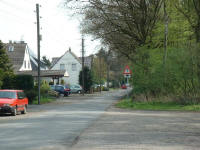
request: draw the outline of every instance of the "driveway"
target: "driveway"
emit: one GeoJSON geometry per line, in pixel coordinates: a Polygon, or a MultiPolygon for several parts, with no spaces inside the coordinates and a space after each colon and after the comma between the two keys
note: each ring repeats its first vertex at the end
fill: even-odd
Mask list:
{"type": "Polygon", "coordinates": [[[9,116],[0,116],[0,149],[3,150],[56,150],[65,150],[72,146],[77,140],[81,133],[97,120],[105,111],[110,105],[124,95],[126,91],[120,90],[117,91],[103,92],[100,94],[88,95],[82,96],[78,95],[74,95],[69,97],[59,99],[55,102],[47,105],[40,105],[42,106],[33,105],[29,107],[29,113],[25,115],[19,115],[15,117],[9,116]]]}

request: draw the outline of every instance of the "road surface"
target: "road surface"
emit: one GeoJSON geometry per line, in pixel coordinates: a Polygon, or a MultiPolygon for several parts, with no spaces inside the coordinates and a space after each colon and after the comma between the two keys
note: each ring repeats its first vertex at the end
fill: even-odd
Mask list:
{"type": "Polygon", "coordinates": [[[77,139],[81,133],[96,121],[105,111],[111,104],[117,100],[126,93],[123,89],[118,91],[110,92],[104,92],[104,93],[92,96],[76,96],[76,95],[60,99],[56,102],[51,104],[39,106],[30,106],[31,108],[29,113],[25,115],[19,115],[15,117],[11,116],[0,116],[0,150],[52,150],[65,150],[72,146],[76,143],[77,139]]]}

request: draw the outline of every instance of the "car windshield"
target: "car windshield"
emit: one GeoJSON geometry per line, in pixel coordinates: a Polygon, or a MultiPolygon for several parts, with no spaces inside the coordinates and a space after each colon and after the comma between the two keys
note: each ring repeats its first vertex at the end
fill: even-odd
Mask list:
{"type": "Polygon", "coordinates": [[[16,98],[16,93],[15,92],[7,91],[0,91],[0,98],[16,98]]]}

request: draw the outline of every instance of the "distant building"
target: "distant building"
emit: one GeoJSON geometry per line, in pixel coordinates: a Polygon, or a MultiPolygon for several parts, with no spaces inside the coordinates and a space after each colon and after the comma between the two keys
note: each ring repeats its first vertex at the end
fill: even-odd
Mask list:
{"type": "MultiPolygon", "coordinates": [[[[27,74],[37,77],[38,64],[38,60],[36,56],[30,49],[28,46],[28,44],[23,41],[18,42],[14,42],[10,41],[9,43],[4,43],[4,46],[6,50],[6,52],[13,67],[14,73],[17,74],[27,74]]],[[[68,76],[67,71],[55,70],[54,71],[48,70],[48,68],[43,61],[40,61],[40,63],[41,77],[45,77],[50,79],[48,80],[55,79],[59,79],[59,78],[64,76],[68,76]]]]}
{"type": "Polygon", "coordinates": [[[52,63],[51,70],[64,70],[68,72],[69,77],[65,77],[61,78],[65,81],[65,84],[69,84],[71,85],[75,84],[79,84],[79,74],[82,69],[81,61],[71,50],[70,48],[69,50],[64,53],[61,57],[56,57],[52,58],[52,62],[50,63],[52,63]]]}

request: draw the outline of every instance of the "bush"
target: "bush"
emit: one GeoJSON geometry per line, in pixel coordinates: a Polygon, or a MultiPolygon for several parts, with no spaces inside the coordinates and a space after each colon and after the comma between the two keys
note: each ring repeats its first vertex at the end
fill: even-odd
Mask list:
{"type": "Polygon", "coordinates": [[[42,81],[40,89],[41,95],[45,95],[49,93],[48,92],[50,89],[50,87],[46,81],[42,81]]]}
{"type": "Polygon", "coordinates": [[[32,104],[34,100],[35,98],[36,100],[37,95],[37,91],[34,89],[30,90],[26,90],[25,93],[27,97],[29,100],[29,104],[32,104]]]}
{"type": "Polygon", "coordinates": [[[27,90],[32,90],[34,86],[34,80],[32,76],[30,75],[17,75],[16,74],[15,79],[14,83],[15,81],[14,85],[15,83],[15,87],[16,89],[27,90]]]}
{"type": "Polygon", "coordinates": [[[2,76],[4,76],[2,82],[3,82],[2,87],[2,89],[14,89],[15,87],[15,80],[16,76],[12,73],[6,73],[2,76]]]}

